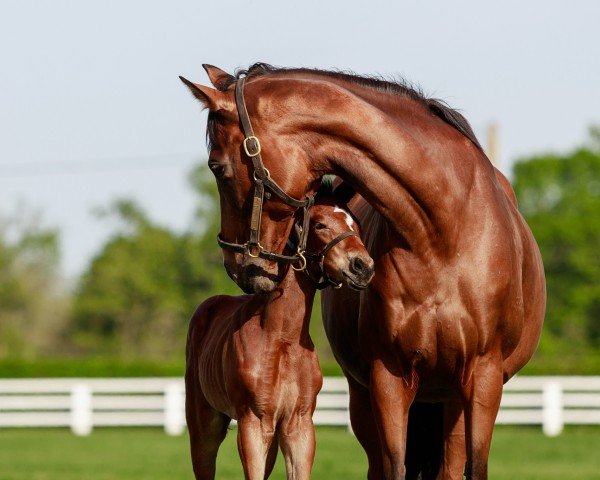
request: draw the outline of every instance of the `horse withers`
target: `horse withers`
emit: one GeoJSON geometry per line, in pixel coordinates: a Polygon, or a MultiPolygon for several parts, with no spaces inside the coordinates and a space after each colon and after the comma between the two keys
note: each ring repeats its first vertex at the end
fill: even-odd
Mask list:
{"type": "Polygon", "coordinates": [[[355,289],[365,288],[373,276],[373,262],[358,236],[358,226],[346,211],[338,206],[332,197],[323,199],[318,195],[318,202],[311,210],[307,249],[308,266],[306,272],[289,269],[279,287],[271,293],[239,296],[215,296],[202,303],[193,315],[188,332],[186,375],[186,414],[190,437],[193,467],[196,479],[214,479],[217,452],[232,418],[238,421],[238,446],[246,479],[266,479],[273,469],[279,443],[285,459],[287,478],[309,479],[315,452],[315,437],[312,417],[323,378],[309,331],[309,322],[317,284],[346,285],[355,289]]]}

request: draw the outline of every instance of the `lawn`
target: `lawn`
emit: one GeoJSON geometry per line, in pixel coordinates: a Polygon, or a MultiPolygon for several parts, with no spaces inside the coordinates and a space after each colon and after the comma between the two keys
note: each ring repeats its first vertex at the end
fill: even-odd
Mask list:
{"type": "MultiPolygon", "coordinates": [[[[23,430],[12,429],[0,431],[0,480],[46,480],[187,479],[192,478],[187,448],[187,436],[168,437],[159,429],[96,429],[91,436],[84,438],[74,437],[68,430],[23,430]]],[[[600,478],[600,429],[592,427],[570,427],[558,438],[545,438],[538,428],[498,427],[495,434],[490,464],[490,478],[495,480],[510,479],[549,479],[588,480],[600,478]]],[[[366,461],[363,453],[353,436],[340,428],[318,428],[318,446],[313,479],[364,479],[366,461]]],[[[235,441],[235,431],[231,431],[220,450],[217,479],[242,479],[235,441]]],[[[280,459],[272,478],[284,478],[282,463],[280,459]]]]}

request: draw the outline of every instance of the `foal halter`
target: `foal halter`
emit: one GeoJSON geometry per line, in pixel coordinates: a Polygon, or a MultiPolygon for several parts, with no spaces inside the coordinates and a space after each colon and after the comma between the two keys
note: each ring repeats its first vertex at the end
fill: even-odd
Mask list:
{"type": "MultiPolygon", "coordinates": [[[[290,196],[271,178],[270,173],[265,167],[261,155],[261,145],[259,139],[255,136],[243,96],[243,91],[246,78],[242,77],[237,82],[235,88],[235,97],[238,113],[244,136],[242,145],[245,153],[252,161],[253,169],[254,189],[249,240],[243,244],[224,241],[219,234],[216,239],[221,248],[235,252],[242,253],[254,258],[261,258],[271,261],[291,263],[293,268],[300,271],[306,269],[306,261],[305,252],[309,223],[309,214],[314,202],[314,196],[308,196],[301,201],[290,196]],[[265,251],[260,242],[260,228],[262,216],[262,210],[265,199],[265,189],[276,195],[286,204],[297,209],[303,208],[303,216],[301,224],[296,227],[299,233],[298,243],[296,247],[296,253],[292,255],[286,255],[265,251]],[[300,262],[296,268],[293,263],[300,262]]],[[[267,193],[267,199],[271,195],[267,193]]]]}
{"type": "Polygon", "coordinates": [[[314,283],[316,288],[320,290],[329,286],[333,286],[335,288],[339,288],[342,286],[342,282],[337,282],[329,277],[324,266],[324,261],[328,252],[339,243],[349,237],[354,236],[359,237],[359,234],[353,231],[346,231],[328,243],[320,252],[316,253],[305,251],[304,254],[307,260],[311,262],[314,262],[318,265],[320,278],[315,279],[308,273],[308,269],[306,272],[309,277],[314,283]]]}

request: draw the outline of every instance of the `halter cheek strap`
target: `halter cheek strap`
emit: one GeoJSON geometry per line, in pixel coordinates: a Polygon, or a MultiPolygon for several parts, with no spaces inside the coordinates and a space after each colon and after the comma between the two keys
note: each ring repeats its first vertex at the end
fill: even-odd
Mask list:
{"type": "Polygon", "coordinates": [[[217,237],[217,242],[221,248],[232,251],[245,254],[255,258],[259,257],[271,261],[277,261],[291,263],[293,268],[300,270],[304,270],[306,266],[306,259],[304,255],[308,232],[309,214],[314,202],[314,196],[309,196],[301,201],[290,196],[271,178],[270,173],[264,165],[261,155],[262,148],[259,140],[254,133],[245,102],[243,92],[246,78],[242,77],[237,81],[235,89],[235,97],[240,123],[245,137],[242,145],[244,152],[251,160],[253,165],[254,191],[252,202],[252,211],[250,221],[250,231],[249,240],[243,244],[228,242],[221,238],[220,233],[217,237]],[[265,251],[260,242],[260,230],[263,206],[265,199],[265,189],[276,195],[286,204],[297,209],[303,208],[303,216],[300,228],[300,233],[296,253],[292,255],[286,255],[265,251]],[[299,262],[298,268],[292,264],[299,262]]]}
{"type": "Polygon", "coordinates": [[[334,239],[325,246],[324,249],[317,253],[305,252],[306,259],[311,262],[314,262],[318,265],[320,278],[314,279],[307,273],[315,285],[316,288],[321,289],[331,286],[335,288],[341,288],[341,283],[334,280],[328,275],[324,265],[324,261],[327,253],[339,243],[347,238],[352,236],[359,237],[359,234],[353,231],[348,231],[343,233],[334,239]]]}

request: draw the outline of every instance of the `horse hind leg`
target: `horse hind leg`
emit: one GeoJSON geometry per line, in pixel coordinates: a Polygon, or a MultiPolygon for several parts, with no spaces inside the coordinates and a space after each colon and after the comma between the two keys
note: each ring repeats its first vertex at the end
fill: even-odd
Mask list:
{"type": "Polygon", "coordinates": [[[226,435],[228,426],[230,422],[230,418],[206,405],[200,406],[196,405],[194,409],[186,407],[186,412],[190,441],[190,446],[194,475],[197,480],[214,480],[216,471],[216,461],[218,450],[226,435]]]}
{"type": "Polygon", "coordinates": [[[441,467],[443,452],[443,434],[444,404],[440,402],[436,403],[427,403],[413,402],[409,410],[407,434],[407,441],[405,463],[407,480],[436,480],[441,467]]]}
{"type": "Polygon", "coordinates": [[[444,405],[443,434],[444,439],[443,448],[443,459],[440,471],[436,480],[462,480],[464,475],[466,460],[466,447],[464,409],[461,399],[447,400],[444,405]]]}
{"type": "Polygon", "coordinates": [[[382,454],[378,431],[373,414],[370,393],[368,389],[364,387],[347,375],[350,397],[350,418],[353,432],[367,455],[368,463],[368,467],[367,480],[380,480],[384,479],[382,454]]]}
{"type": "Polygon", "coordinates": [[[266,465],[265,474],[264,478],[265,480],[269,478],[272,472],[276,462],[278,450],[278,440],[277,436],[274,436],[270,447],[269,448],[266,461],[266,465]]]}
{"type": "Polygon", "coordinates": [[[226,435],[231,418],[211,407],[200,385],[197,357],[194,345],[193,327],[191,325],[188,337],[185,379],[186,398],[185,403],[186,422],[188,427],[193,470],[196,480],[214,480],[216,472],[216,461],[218,450],[226,435]]]}

